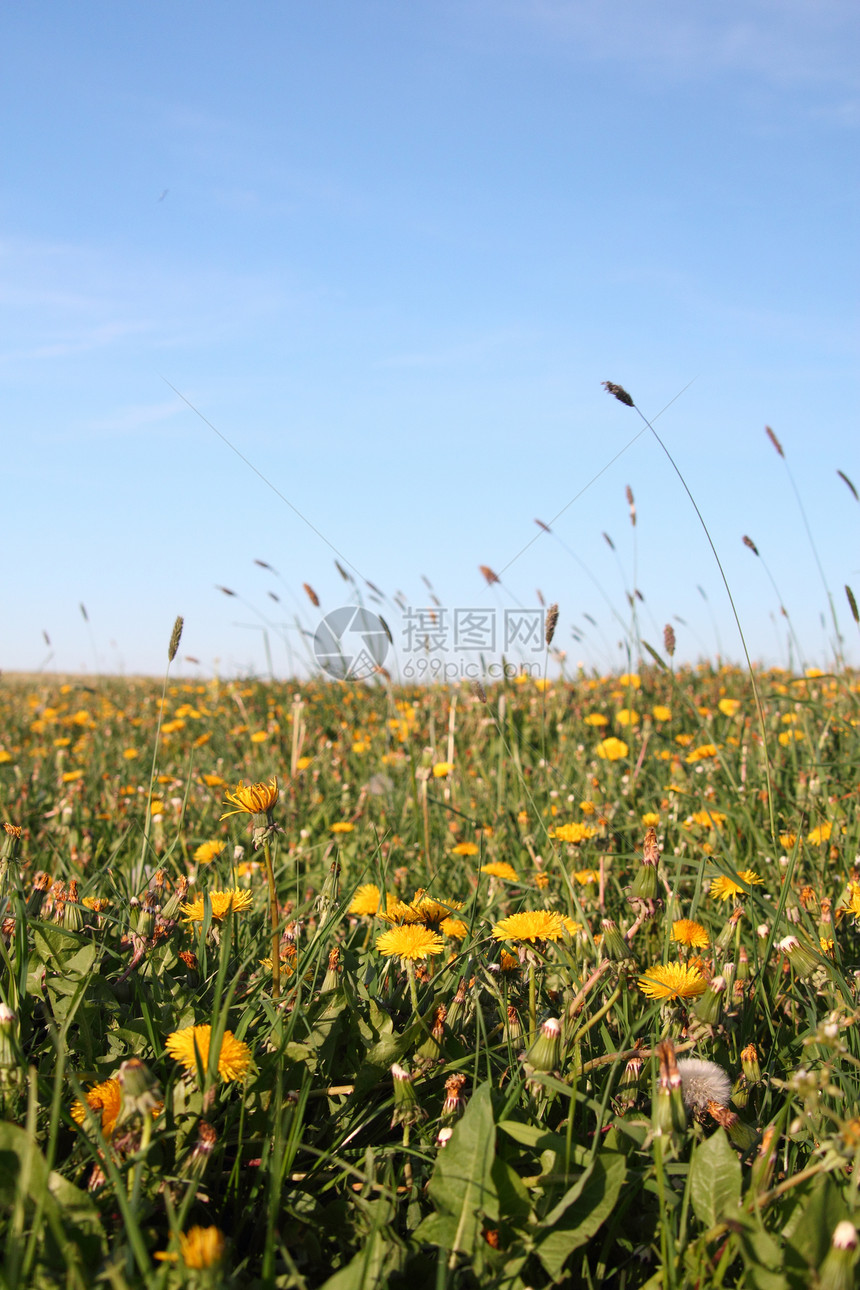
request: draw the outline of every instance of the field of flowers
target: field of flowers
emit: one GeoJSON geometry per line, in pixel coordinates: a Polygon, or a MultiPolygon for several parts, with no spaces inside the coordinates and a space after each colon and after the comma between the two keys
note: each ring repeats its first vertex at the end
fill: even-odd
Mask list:
{"type": "Polygon", "coordinates": [[[246,1286],[349,1290],[371,1287],[655,1287],[846,1288],[856,1283],[860,1117],[860,820],[860,681],[850,672],[741,672],[727,667],[672,668],[669,660],[634,674],[550,682],[518,677],[491,689],[352,684],[2,678],[0,689],[0,1175],[4,1286],[246,1286]]]}

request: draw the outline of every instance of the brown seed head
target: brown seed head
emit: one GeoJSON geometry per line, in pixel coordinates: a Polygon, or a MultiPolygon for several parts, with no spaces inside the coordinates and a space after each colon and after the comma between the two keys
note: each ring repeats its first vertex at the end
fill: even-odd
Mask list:
{"type": "Polygon", "coordinates": [[[557,625],[559,614],[559,607],[557,603],[552,603],[547,610],[545,620],[545,638],[547,646],[551,644],[557,625]]]}
{"type": "Polygon", "coordinates": [[[601,382],[606,390],[606,391],[628,407],[635,407],[634,402],[630,395],[623,387],[616,383],[608,381],[601,382]]]}

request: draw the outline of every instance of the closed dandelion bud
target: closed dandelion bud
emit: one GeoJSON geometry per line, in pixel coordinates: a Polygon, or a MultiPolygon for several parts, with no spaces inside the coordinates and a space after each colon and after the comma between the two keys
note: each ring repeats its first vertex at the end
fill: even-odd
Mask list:
{"type": "Polygon", "coordinates": [[[718,1064],[704,1059],[694,1058],[680,1059],[677,1065],[682,1083],[684,1105],[694,1113],[701,1114],[713,1103],[723,1106],[728,1106],[731,1094],[731,1081],[726,1071],[718,1064]]]}
{"type": "Polygon", "coordinates": [[[652,1111],[652,1119],[655,1135],[661,1136],[676,1137],[683,1133],[686,1127],[686,1115],[682,1087],[682,1079],[675,1056],[674,1047],[671,1042],[667,1040],[658,1045],[657,1050],[660,1066],[657,1090],[652,1111]]]}
{"type": "Polygon", "coordinates": [[[137,926],[137,935],[144,940],[148,940],[153,934],[158,910],[148,893],[138,913],[137,926]]]}
{"type": "Polygon", "coordinates": [[[0,1085],[9,1082],[9,1072],[17,1070],[20,1065],[17,1041],[17,1014],[6,1004],[0,1001],[0,1085]]]}
{"type": "Polygon", "coordinates": [[[70,931],[79,931],[83,928],[85,923],[84,912],[80,906],[78,893],[79,887],[77,880],[71,879],[69,886],[68,897],[63,906],[63,927],[70,931]]]}
{"type": "Polygon", "coordinates": [[[143,1062],[135,1058],[123,1062],[116,1077],[122,1092],[122,1106],[116,1124],[123,1124],[133,1117],[151,1115],[163,1099],[161,1086],[143,1062]]]}
{"type": "Polygon", "coordinates": [[[779,1137],[775,1124],[771,1124],[764,1129],[755,1160],[753,1162],[751,1172],[750,1191],[753,1196],[757,1193],[766,1191],[770,1186],[775,1166],[779,1137]]]}
{"type": "Polygon", "coordinates": [[[466,991],[467,981],[465,977],[460,980],[458,988],[449,1010],[447,1020],[450,1033],[460,1033],[465,1029],[470,1017],[471,1010],[467,1001],[466,991]]]}
{"type": "Polygon", "coordinates": [[[505,1030],[506,1036],[510,1041],[513,1046],[518,1046],[523,1039],[524,1031],[515,1007],[509,1004],[507,1011],[505,1030]]]}
{"type": "Polygon", "coordinates": [[[715,956],[720,956],[726,953],[734,937],[737,926],[743,915],[743,906],[736,906],[723,927],[714,945],[715,956]]]}
{"type": "Polygon", "coordinates": [[[432,1029],[415,1053],[416,1063],[429,1064],[441,1060],[443,1056],[442,1049],[445,1033],[445,1019],[447,1015],[447,1008],[441,1004],[435,1011],[432,1029]]]}
{"type": "Polygon", "coordinates": [[[830,1248],[818,1272],[818,1285],[821,1290],[851,1290],[855,1286],[854,1267],[857,1258],[858,1242],[858,1233],[851,1221],[845,1220],[838,1224],[833,1233],[830,1248]]]}
{"type": "Polygon", "coordinates": [[[733,1087],[731,1097],[731,1101],[734,1106],[740,1109],[744,1109],[748,1104],[749,1098],[749,1088],[745,1076],[741,1074],[733,1087]]]}
{"type": "Polygon", "coordinates": [[[217,1141],[217,1134],[214,1128],[204,1120],[198,1122],[198,1138],[193,1149],[184,1159],[178,1169],[179,1176],[185,1179],[201,1179],[205,1172],[217,1141]]]}
{"type": "Polygon", "coordinates": [[[636,1056],[628,1060],[622,1073],[618,1088],[617,1101],[619,1110],[623,1111],[632,1108],[637,1102],[641,1072],[643,1067],[643,1057],[636,1056]]]}
{"type": "Polygon", "coordinates": [[[726,985],[726,997],[731,998],[736,975],[736,968],[734,962],[724,962],[720,974],[724,978],[726,985]]]}
{"type": "Polygon", "coordinates": [[[460,1072],[449,1077],[445,1083],[445,1097],[442,1108],[441,1116],[444,1123],[448,1123],[462,1115],[465,1109],[466,1101],[463,1092],[468,1078],[460,1072]]]}
{"type": "Polygon", "coordinates": [[[4,835],[0,841],[0,860],[12,863],[17,862],[20,849],[22,834],[21,826],[13,825],[7,822],[4,826],[4,835]]]}
{"type": "Polygon", "coordinates": [[[633,883],[631,894],[633,898],[645,901],[653,901],[657,894],[657,872],[656,865],[643,861],[638,870],[633,883]]]}
{"type": "Polygon", "coordinates": [[[561,1027],[559,1021],[555,1018],[547,1018],[542,1024],[538,1035],[528,1051],[526,1060],[535,1072],[549,1072],[559,1070],[561,1027]]]}
{"type": "Polygon", "coordinates": [[[26,911],[27,919],[35,919],[39,918],[44,900],[51,883],[49,875],[43,871],[39,871],[35,875],[30,893],[28,897],[26,911]]]}
{"type": "Polygon", "coordinates": [[[796,936],[791,935],[778,942],[777,948],[779,952],[786,955],[793,971],[801,978],[810,977],[819,965],[814,953],[806,946],[802,944],[796,936]]]}
{"type": "Polygon", "coordinates": [[[393,1080],[394,1090],[394,1105],[391,1123],[392,1128],[398,1124],[406,1126],[413,1124],[425,1118],[426,1114],[420,1106],[414,1089],[412,1075],[396,1062],[390,1069],[393,1080]]]}
{"type": "Polygon", "coordinates": [[[737,982],[743,982],[749,980],[751,975],[748,952],[743,945],[739,949],[737,959],[737,982]]]}
{"type": "Polygon", "coordinates": [[[438,1131],[436,1139],[436,1147],[440,1150],[447,1146],[448,1142],[453,1134],[453,1129],[447,1126],[443,1126],[438,1131]]]}
{"type": "Polygon", "coordinates": [[[727,984],[723,976],[720,975],[712,978],[704,992],[695,1003],[694,1010],[697,1017],[706,1024],[712,1026],[717,1024],[721,1015],[727,984]]]}
{"type": "Polygon", "coordinates": [[[709,1102],[707,1108],[708,1112],[719,1125],[724,1128],[733,1144],[740,1150],[744,1152],[750,1150],[755,1141],[756,1135],[754,1130],[748,1125],[734,1112],[717,1102],[709,1102]]]}
{"type": "Polygon", "coordinates": [[[630,947],[614,920],[608,919],[601,921],[604,934],[603,949],[605,957],[615,961],[622,961],[634,957],[630,947]]]}
{"type": "Polygon", "coordinates": [[[327,971],[320,990],[321,995],[331,993],[339,989],[341,983],[340,976],[342,969],[340,965],[340,948],[334,947],[329,954],[327,971]]]}
{"type": "Polygon", "coordinates": [[[179,952],[179,958],[185,965],[187,970],[186,981],[188,986],[193,989],[199,984],[199,972],[197,956],[191,951],[183,950],[179,952]]]}
{"type": "Polygon", "coordinates": [[[321,891],[315,903],[316,908],[324,919],[337,904],[339,883],[339,864],[335,861],[331,865],[321,891]]]}
{"type": "Polygon", "coordinates": [[[759,1084],[762,1079],[762,1074],[757,1050],[755,1044],[750,1043],[740,1052],[743,1075],[749,1084],[759,1084]]]}
{"type": "Polygon", "coordinates": [[[173,891],[167,900],[161,912],[162,919],[166,921],[176,920],[181,912],[181,906],[185,902],[189,885],[187,877],[181,875],[176,880],[173,891]]]}

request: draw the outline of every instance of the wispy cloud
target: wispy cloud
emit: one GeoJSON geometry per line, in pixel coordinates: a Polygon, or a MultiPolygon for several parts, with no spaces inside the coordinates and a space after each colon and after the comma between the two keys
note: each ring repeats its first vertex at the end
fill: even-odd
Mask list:
{"type": "MultiPolygon", "coordinates": [[[[509,19],[567,56],[636,65],[645,73],[684,80],[707,79],[724,72],[748,73],[773,86],[794,85],[857,86],[859,77],[856,54],[860,15],[856,0],[821,0],[813,5],[804,0],[744,0],[744,4],[730,4],[723,0],[664,0],[659,5],[638,0],[613,0],[612,4],[572,2],[568,0],[509,0],[505,7],[509,19]]],[[[481,11],[491,7],[498,16],[498,2],[488,5],[482,0],[481,11]]]]}

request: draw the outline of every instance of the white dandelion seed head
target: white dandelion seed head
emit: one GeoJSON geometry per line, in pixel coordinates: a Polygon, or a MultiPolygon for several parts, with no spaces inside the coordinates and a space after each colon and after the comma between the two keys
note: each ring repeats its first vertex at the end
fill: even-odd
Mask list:
{"type": "Polygon", "coordinates": [[[682,1095],[685,1106],[692,1111],[704,1111],[712,1100],[722,1106],[728,1106],[731,1094],[731,1083],[728,1073],[716,1063],[698,1058],[679,1059],[677,1064],[682,1083],[682,1095]]]}

